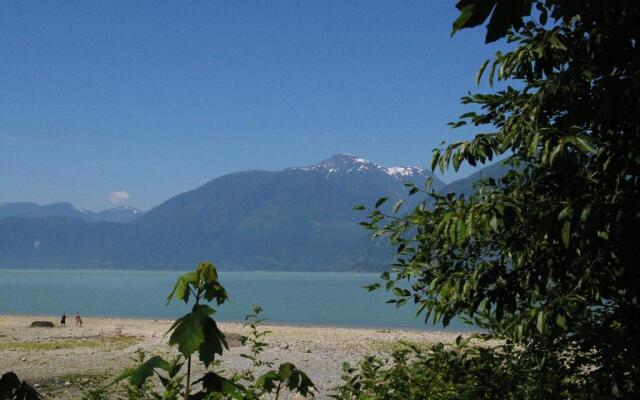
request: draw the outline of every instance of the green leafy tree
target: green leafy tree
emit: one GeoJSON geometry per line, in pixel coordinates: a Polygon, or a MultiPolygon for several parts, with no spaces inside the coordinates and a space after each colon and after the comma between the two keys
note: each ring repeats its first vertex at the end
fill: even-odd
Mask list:
{"type": "Polygon", "coordinates": [[[460,0],[457,4],[460,14],[453,24],[453,32],[486,24],[486,41],[506,40],[509,49],[482,63],[477,78],[479,83],[486,72],[489,85],[501,80],[503,89],[463,97],[462,101],[473,109],[451,125],[482,127],[473,138],[433,150],[432,169],[458,169],[461,164],[479,165],[498,157],[512,169],[505,177],[482,181],[473,196],[442,195],[413,187],[409,194],[425,192],[427,200],[415,209],[404,212],[398,203],[392,216],[378,210],[385,200],[379,200],[363,225],[388,238],[397,248],[397,261],[391,271],[382,275],[399,305],[412,300],[424,318],[447,325],[452,318],[463,317],[485,329],[488,337],[497,337],[513,344],[542,370],[552,363],[565,367],[560,379],[566,376],[591,398],[637,398],[640,386],[640,189],[640,1],[585,0],[460,0]]]}

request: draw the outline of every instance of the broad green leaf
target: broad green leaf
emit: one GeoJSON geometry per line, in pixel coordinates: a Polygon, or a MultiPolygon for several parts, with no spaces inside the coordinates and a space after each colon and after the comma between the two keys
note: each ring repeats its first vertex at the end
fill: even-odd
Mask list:
{"type": "Polygon", "coordinates": [[[258,377],[255,382],[255,386],[264,390],[265,392],[270,393],[276,388],[276,384],[279,380],[279,375],[274,371],[269,371],[258,377]]]}
{"type": "Polygon", "coordinates": [[[172,291],[168,296],[167,301],[168,305],[172,299],[175,298],[182,300],[186,303],[188,302],[190,291],[189,285],[192,284],[194,285],[197,284],[197,272],[193,271],[184,274],[179,277],[172,291]]]}
{"type": "Polygon", "coordinates": [[[237,386],[230,381],[226,378],[214,372],[208,372],[203,375],[203,377],[193,383],[201,383],[206,393],[222,393],[231,386],[237,386]]]}
{"type": "Polygon", "coordinates": [[[154,374],[155,369],[161,369],[167,371],[171,370],[171,363],[170,363],[159,356],[154,356],[136,368],[128,368],[111,383],[112,384],[119,382],[125,379],[128,379],[130,384],[137,387],[142,386],[148,378],[154,374]]]}
{"type": "Polygon", "coordinates": [[[455,6],[460,10],[460,14],[453,24],[451,35],[452,36],[461,29],[474,27],[483,23],[489,15],[497,0],[460,0],[455,6]]]}
{"type": "Polygon", "coordinates": [[[475,8],[475,4],[472,3],[466,6],[461,10],[460,14],[453,24],[451,35],[452,36],[460,29],[464,28],[468,21],[473,15],[475,8]]]}
{"type": "Polygon", "coordinates": [[[279,366],[278,370],[278,374],[281,380],[284,381],[288,380],[292,375],[293,371],[295,368],[294,364],[288,363],[284,363],[279,366]]]}
{"type": "Polygon", "coordinates": [[[487,33],[485,39],[485,43],[491,43],[505,36],[512,24],[514,16],[512,13],[513,9],[512,6],[512,2],[522,1],[520,0],[502,0],[497,2],[497,4],[487,25],[487,33]]]}
{"type": "Polygon", "coordinates": [[[170,345],[177,344],[181,354],[186,358],[198,351],[204,340],[205,335],[203,326],[204,321],[215,312],[208,305],[198,305],[194,307],[192,312],[185,315],[176,321],[167,333],[173,331],[169,340],[170,345]]]}
{"type": "Polygon", "coordinates": [[[213,282],[218,282],[218,276],[217,271],[213,263],[208,262],[204,263],[200,263],[197,270],[198,280],[204,283],[213,282]]]}
{"type": "Polygon", "coordinates": [[[222,285],[221,286],[217,280],[215,281],[209,281],[203,284],[203,297],[209,302],[215,299],[217,305],[221,305],[228,299],[228,295],[226,291],[222,285]]]}
{"type": "Polygon", "coordinates": [[[219,329],[215,321],[210,317],[206,317],[202,322],[202,327],[204,334],[204,339],[199,348],[199,358],[205,365],[207,368],[214,360],[216,354],[221,355],[223,354],[223,349],[228,349],[228,347],[225,336],[219,329]]]}

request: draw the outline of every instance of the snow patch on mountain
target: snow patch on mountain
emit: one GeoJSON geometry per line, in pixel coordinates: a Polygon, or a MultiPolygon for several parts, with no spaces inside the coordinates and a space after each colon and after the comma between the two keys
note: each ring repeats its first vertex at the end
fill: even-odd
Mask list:
{"type": "Polygon", "coordinates": [[[399,179],[419,175],[425,174],[425,169],[418,167],[409,167],[405,166],[387,167],[376,164],[368,160],[349,153],[342,153],[334,156],[317,164],[304,167],[289,168],[289,170],[314,171],[319,171],[326,172],[327,176],[340,172],[345,173],[349,173],[355,171],[364,172],[368,171],[373,172],[380,172],[399,179]]]}

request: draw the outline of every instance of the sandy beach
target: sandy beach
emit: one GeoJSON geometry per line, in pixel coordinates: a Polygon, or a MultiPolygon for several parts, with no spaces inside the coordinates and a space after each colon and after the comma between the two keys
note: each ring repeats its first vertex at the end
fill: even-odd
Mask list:
{"type": "MultiPolygon", "coordinates": [[[[66,327],[60,327],[58,318],[37,316],[0,316],[0,372],[13,371],[21,378],[36,386],[48,399],[80,399],[84,390],[88,387],[107,382],[127,367],[132,365],[137,350],[142,349],[149,354],[170,357],[177,352],[167,344],[165,334],[173,321],[165,320],[115,318],[85,318],[83,327],[76,327],[70,317],[66,327]],[[55,328],[31,328],[30,323],[36,320],[45,320],[55,322],[55,328]]],[[[389,329],[368,329],[308,326],[263,325],[262,329],[272,331],[266,340],[270,346],[263,354],[263,359],[277,363],[292,362],[307,373],[319,389],[319,398],[324,398],[340,380],[342,361],[354,363],[366,355],[387,355],[400,340],[416,343],[443,342],[453,342],[459,334],[451,332],[417,331],[389,329]]],[[[220,368],[228,372],[244,370],[251,365],[239,355],[247,350],[240,345],[237,337],[248,332],[241,323],[221,323],[220,327],[229,338],[230,350],[223,355],[220,368]]]]}

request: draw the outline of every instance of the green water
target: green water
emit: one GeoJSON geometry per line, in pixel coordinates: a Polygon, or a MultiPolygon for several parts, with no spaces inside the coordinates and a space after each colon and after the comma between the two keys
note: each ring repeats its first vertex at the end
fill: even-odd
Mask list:
{"type": "MultiPolygon", "coordinates": [[[[270,272],[221,272],[220,279],[229,292],[230,301],[219,308],[216,318],[223,321],[240,321],[250,311],[253,304],[261,304],[266,318],[275,323],[343,326],[442,330],[441,326],[426,325],[422,320],[414,318],[415,308],[411,305],[398,308],[384,302],[391,297],[384,291],[369,293],[361,287],[377,280],[378,274],[347,273],[270,272]]],[[[166,296],[181,272],[171,271],[105,271],[81,270],[0,270],[0,314],[69,315],[78,312],[85,316],[106,316],[164,318],[174,318],[188,311],[183,302],[165,306],[166,296]]],[[[447,330],[469,330],[469,326],[454,322],[447,330]]]]}

